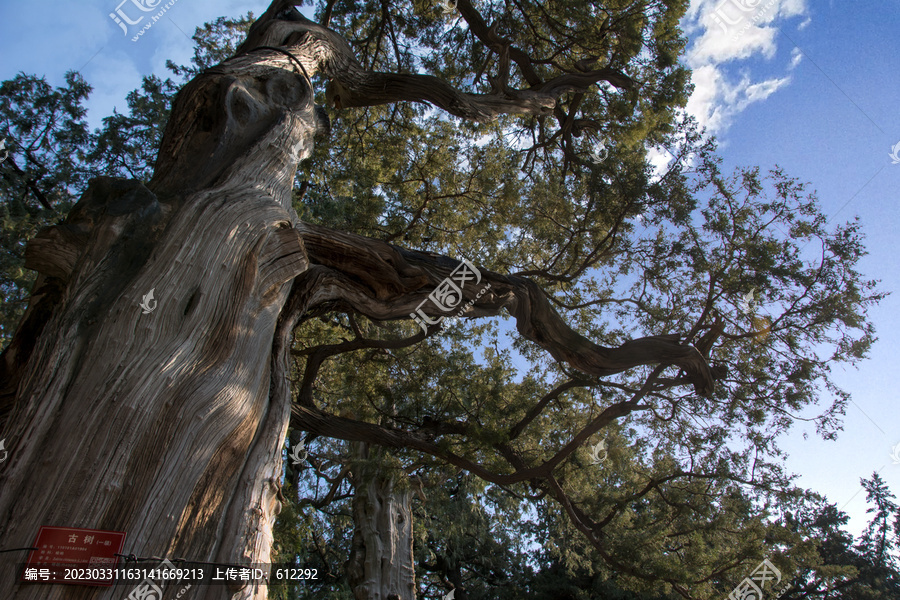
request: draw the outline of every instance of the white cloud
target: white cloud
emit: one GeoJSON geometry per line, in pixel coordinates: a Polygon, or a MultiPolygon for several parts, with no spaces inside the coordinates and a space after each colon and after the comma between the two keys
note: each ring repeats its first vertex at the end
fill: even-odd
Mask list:
{"type": "Polygon", "coordinates": [[[696,65],[725,62],[737,59],[745,59],[757,53],[770,57],[774,55],[776,29],[770,26],[772,16],[770,11],[763,11],[741,15],[733,10],[726,10],[734,0],[727,0],[719,5],[710,5],[698,15],[698,23],[703,32],[696,40],[689,51],[687,58],[689,64],[696,65]]]}
{"type": "Polygon", "coordinates": [[[792,51],[792,55],[791,62],[788,69],[792,70],[798,66],[801,61],[803,57],[803,53],[800,49],[795,47],[792,51]]]}
{"type": "MultiPolygon", "coordinates": [[[[755,81],[744,71],[736,83],[729,77],[728,66],[758,57],[772,59],[777,51],[778,29],[783,26],[785,19],[806,14],[806,0],[692,0],[682,24],[692,41],[686,56],[686,62],[693,71],[692,81],[695,88],[686,108],[710,134],[714,134],[726,130],[733,117],[754,103],[762,101],[790,82],[790,77],[772,76],[755,81]]],[[[788,71],[797,66],[802,58],[795,49],[788,71]]]]}
{"type": "Polygon", "coordinates": [[[790,82],[790,77],[772,78],[756,82],[752,81],[748,75],[744,75],[738,83],[730,83],[726,78],[723,71],[715,65],[706,65],[694,70],[692,78],[695,88],[686,108],[710,134],[726,130],[733,117],[744,110],[753,103],[762,101],[790,82]]]}
{"type": "Polygon", "coordinates": [[[674,158],[672,154],[663,148],[653,147],[647,148],[647,159],[653,168],[653,172],[651,177],[651,181],[658,181],[668,170],[674,158]]]}

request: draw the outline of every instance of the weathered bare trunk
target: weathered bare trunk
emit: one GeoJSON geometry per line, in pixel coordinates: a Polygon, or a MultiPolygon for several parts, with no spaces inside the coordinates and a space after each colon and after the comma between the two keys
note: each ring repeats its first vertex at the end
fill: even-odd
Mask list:
{"type": "MultiPolygon", "coordinates": [[[[282,348],[290,331],[274,335],[293,278],[309,266],[291,206],[291,188],[297,161],[309,152],[317,123],[308,82],[284,56],[268,54],[240,58],[196,78],[177,98],[150,189],[138,183],[104,178],[95,180],[64,223],[44,232],[28,245],[27,264],[40,272],[29,312],[16,339],[3,356],[4,433],[10,453],[0,476],[0,537],[5,547],[30,547],[41,524],[126,531],[125,553],[240,565],[268,562],[281,468],[281,446],[289,420],[290,406],[282,348]],[[139,305],[152,289],[158,305],[146,315],[139,305]]],[[[8,562],[0,575],[1,598],[122,598],[128,590],[20,584],[8,562]]],[[[193,587],[190,598],[229,598],[235,590],[193,587]]],[[[237,598],[265,598],[265,588],[244,588],[237,598]]]]}
{"type": "Polygon", "coordinates": [[[355,491],[352,504],[355,527],[350,558],[347,564],[347,575],[356,600],[415,600],[415,575],[413,553],[413,524],[411,508],[411,488],[408,482],[401,479],[404,475],[394,467],[384,465],[384,458],[370,452],[367,443],[353,443],[358,458],[367,462],[358,462],[351,474],[355,491]]]}

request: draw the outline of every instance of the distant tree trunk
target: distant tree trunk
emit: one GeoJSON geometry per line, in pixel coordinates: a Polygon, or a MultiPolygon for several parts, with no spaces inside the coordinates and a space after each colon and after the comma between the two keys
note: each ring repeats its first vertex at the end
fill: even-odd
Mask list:
{"type": "Polygon", "coordinates": [[[355,527],[350,558],[347,564],[347,575],[356,600],[415,600],[415,571],[413,553],[413,521],[411,507],[412,489],[408,482],[399,479],[406,476],[395,468],[381,466],[383,460],[370,452],[367,443],[353,443],[358,458],[370,461],[365,468],[354,467],[352,479],[355,490],[352,506],[355,527]]]}

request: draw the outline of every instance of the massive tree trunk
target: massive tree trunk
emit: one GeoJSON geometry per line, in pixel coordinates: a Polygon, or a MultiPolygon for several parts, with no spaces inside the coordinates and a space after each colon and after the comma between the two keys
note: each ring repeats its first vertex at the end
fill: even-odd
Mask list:
{"type": "Polygon", "coordinates": [[[415,600],[415,572],[413,556],[413,520],[411,507],[412,487],[395,465],[385,468],[385,457],[372,453],[366,443],[353,443],[357,460],[352,472],[354,491],[352,506],[355,526],[351,552],[347,565],[347,575],[356,600],[415,600]]]}
{"type": "MultiPolygon", "coordinates": [[[[281,446],[289,420],[290,402],[276,327],[293,278],[309,266],[290,201],[296,162],[308,155],[318,123],[308,79],[283,54],[268,51],[242,56],[197,77],[177,96],[151,185],[105,178],[95,179],[64,223],[42,233],[28,245],[27,265],[40,272],[28,313],[4,358],[3,397],[9,414],[4,430],[10,452],[0,480],[0,537],[5,547],[30,547],[41,524],[126,531],[125,551],[141,557],[164,556],[227,564],[268,563],[281,469],[281,446]],[[152,289],[157,303],[147,315],[139,305],[152,289]]],[[[0,576],[0,598],[121,598],[122,589],[19,585],[11,565],[0,576]]],[[[223,587],[194,588],[192,598],[223,598],[223,587]]],[[[240,596],[265,598],[265,590],[246,587],[240,596]]]]}
{"type": "MultiPolygon", "coordinates": [[[[345,105],[423,99],[463,118],[486,119],[502,112],[544,113],[562,91],[611,77],[601,70],[521,92],[505,89],[487,96],[463,94],[427,77],[364,72],[340,36],[302,18],[289,2],[278,1],[257,21],[236,57],[195,77],[176,97],[150,185],[107,178],[95,179],[64,223],[43,232],[28,244],[26,265],[39,272],[28,311],[0,363],[0,424],[9,455],[0,472],[0,537],[4,548],[29,547],[41,524],[126,531],[125,554],[239,565],[268,562],[281,470],[281,447],[291,414],[287,364],[293,327],[310,308],[338,305],[376,319],[405,319],[458,263],[449,259],[406,251],[387,244],[300,223],[290,205],[294,174],[323,125],[312,103],[310,77],[319,71],[332,79],[345,105]],[[157,304],[150,303],[140,306],[152,289],[157,304]]],[[[643,364],[666,362],[680,365],[702,392],[710,389],[713,378],[699,353],[670,336],[644,338],[615,349],[599,347],[567,327],[532,282],[482,271],[492,290],[467,310],[466,316],[493,315],[506,307],[518,321],[520,333],[587,373],[600,376],[643,364]]],[[[0,569],[0,599],[122,598],[128,589],[19,584],[15,567],[7,560],[0,569]]],[[[402,443],[381,432],[351,428],[318,410],[301,394],[302,405],[294,412],[300,426],[324,435],[357,435],[389,446],[402,443]]],[[[191,598],[265,598],[266,588],[193,587],[191,598]]],[[[405,445],[442,456],[437,447],[418,437],[405,445]]]]}

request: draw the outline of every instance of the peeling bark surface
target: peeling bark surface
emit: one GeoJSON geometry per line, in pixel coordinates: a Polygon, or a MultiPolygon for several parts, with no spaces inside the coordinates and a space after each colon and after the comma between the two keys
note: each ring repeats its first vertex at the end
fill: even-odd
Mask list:
{"type": "MultiPolygon", "coordinates": [[[[127,531],[125,553],[228,564],[268,563],[281,471],[281,448],[293,407],[287,378],[292,330],[307,311],[329,307],[348,309],[376,320],[405,319],[459,262],[299,222],[290,202],[297,162],[310,154],[314,135],[325,126],[312,104],[310,77],[319,72],[333,79],[332,98],[343,107],[406,100],[429,102],[462,118],[485,120],[502,113],[544,114],[564,91],[605,79],[616,83],[615,74],[599,71],[562,77],[527,90],[511,90],[500,84],[492,95],[464,94],[431,77],[365,72],[338,35],[301,17],[290,2],[275,2],[255,25],[236,57],[199,75],[177,95],[150,185],[108,178],[95,178],[65,222],[43,232],[27,245],[27,266],[40,272],[25,317],[0,362],[0,424],[10,456],[0,471],[0,536],[4,548],[29,547],[41,524],[127,531]],[[140,306],[152,289],[157,303],[150,312],[140,306]]],[[[604,349],[570,329],[533,282],[482,270],[492,289],[467,310],[467,317],[495,315],[505,307],[515,317],[521,334],[585,373],[600,377],[645,364],[676,364],[684,370],[701,393],[712,390],[713,376],[700,353],[669,335],[644,338],[604,349]]],[[[392,552],[408,553],[409,499],[387,480],[372,484],[360,515],[374,530],[362,533],[366,549],[359,590],[380,575],[368,552],[382,527],[393,527],[392,552]]],[[[299,424],[310,431],[365,440],[437,453],[424,438],[399,438],[355,424],[322,413],[308,402],[293,408],[299,424]]],[[[131,589],[19,585],[15,567],[6,562],[0,570],[0,599],[119,599],[131,589]]],[[[266,588],[194,587],[190,598],[265,599],[266,588]]],[[[412,573],[395,582],[401,599],[412,598],[412,573]]],[[[181,587],[168,586],[167,599],[181,587]]]]}

